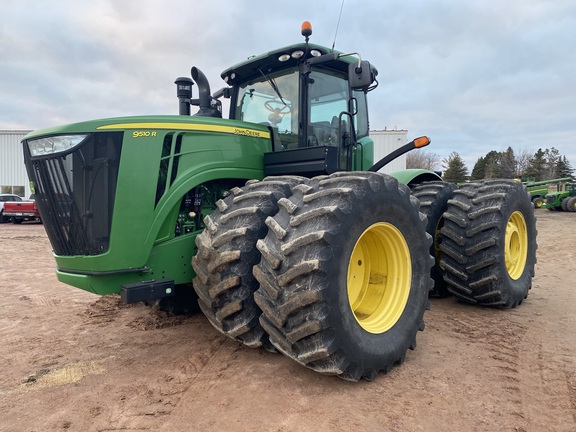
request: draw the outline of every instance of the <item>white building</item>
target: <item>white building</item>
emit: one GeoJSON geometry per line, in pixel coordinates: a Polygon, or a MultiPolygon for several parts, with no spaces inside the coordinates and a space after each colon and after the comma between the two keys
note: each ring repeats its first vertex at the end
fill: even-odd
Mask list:
{"type": "MultiPolygon", "coordinates": [[[[407,143],[407,130],[376,130],[368,132],[374,143],[374,163],[376,163],[388,154],[407,143]]],[[[398,171],[406,169],[406,153],[391,162],[379,170],[379,172],[389,174],[398,171]]]]}
{"type": "Polygon", "coordinates": [[[31,132],[26,130],[0,130],[0,193],[12,193],[27,198],[31,195],[30,182],[28,178],[25,166],[21,141],[25,135],[31,132]]]}

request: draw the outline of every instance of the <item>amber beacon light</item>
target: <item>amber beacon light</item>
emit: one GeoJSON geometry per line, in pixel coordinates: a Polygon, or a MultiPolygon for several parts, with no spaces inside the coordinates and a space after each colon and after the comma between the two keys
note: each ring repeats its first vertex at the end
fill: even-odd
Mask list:
{"type": "Polygon", "coordinates": [[[301,29],[301,35],[307,38],[311,36],[312,34],[312,26],[310,22],[308,21],[304,21],[302,24],[301,29]]]}

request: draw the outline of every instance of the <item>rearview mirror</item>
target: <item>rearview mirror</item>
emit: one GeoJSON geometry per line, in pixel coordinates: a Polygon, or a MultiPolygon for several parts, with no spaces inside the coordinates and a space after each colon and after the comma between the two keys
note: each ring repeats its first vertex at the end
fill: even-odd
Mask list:
{"type": "Polygon", "coordinates": [[[348,68],[348,76],[350,87],[354,90],[367,90],[370,85],[375,81],[375,70],[372,69],[370,63],[364,59],[363,61],[351,63],[348,68]]]}

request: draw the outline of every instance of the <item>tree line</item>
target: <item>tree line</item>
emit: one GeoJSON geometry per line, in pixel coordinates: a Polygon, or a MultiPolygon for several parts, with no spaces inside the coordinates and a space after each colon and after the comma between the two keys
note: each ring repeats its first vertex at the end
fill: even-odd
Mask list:
{"type": "Polygon", "coordinates": [[[545,150],[539,149],[533,154],[524,149],[516,152],[509,146],[504,152],[498,152],[493,150],[477,160],[471,172],[469,170],[461,156],[455,151],[445,158],[427,150],[413,151],[407,154],[406,162],[407,168],[418,168],[436,170],[441,166],[443,170],[443,177],[446,182],[460,183],[470,180],[497,178],[519,179],[523,181],[537,181],[568,177],[574,178],[574,169],[566,157],[553,147],[545,150]]]}

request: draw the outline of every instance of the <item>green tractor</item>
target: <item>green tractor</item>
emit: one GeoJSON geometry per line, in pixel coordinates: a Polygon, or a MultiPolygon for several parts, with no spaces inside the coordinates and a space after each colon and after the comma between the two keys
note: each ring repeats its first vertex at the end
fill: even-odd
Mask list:
{"type": "Polygon", "coordinates": [[[549,191],[549,187],[552,185],[559,185],[572,179],[568,177],[566,178],[551,179],[542,181],[530,181],[524,182],[527,189],[531,196],[534,207],[538,209],[543,207],[545,203],[545,198],[549,191]]]}
{"type": "Polygon", "coordinates": [[[576,183],[569,183],[565,185],[564,190],[560,190],[546,195],[545,198],[546,201],[543,207],[547,208],[552,211],[565,211],[576,212],[576,183]]]}
{"type": "Polygon", "coordinates": [[[522,183],[503,180],[473,182],[459,187],[443,182],[433,171],[409,170],[387,175],[377,171],[403,152],[429,144],[427,137],[417,138],[379,161],[373,161],[373,143],[369,135],[367,93],[376,87],[377,70],[357,54],[344,54],[309,42],[311,27],[305,23],[302,29],[305,42],[277,49],[230,67],[221,74],[227,86],[211,95],[206,76],[197,68],[192,68],[192,78],[176,79],[180,115],[128,117],[98,120],[32,132],[23,141],[26,165],[57,264],[58,280],[100,295],[119,293],[125,303],[142,302],[176,313],[188,313],[198,306],[217,330],[243,344],[281,352],[313,370],[350,380],[369,379],[403,361],[408,349],[415,349],[417,332],[424,329],[424,312],[429,306],[428,294],[452,294],[465,301],[490,306],[515,307],[526,298],[534,273],[536,245],[535,217],[530,197],[522,183]],[[230,98],[229,119],[222,118],[221,98],[230,98]],[[194,83],[198,89],[198,98],[191,97],[194,83]],[[198,112],[190,116],[191,106],[198,106],[198,112]]]}

